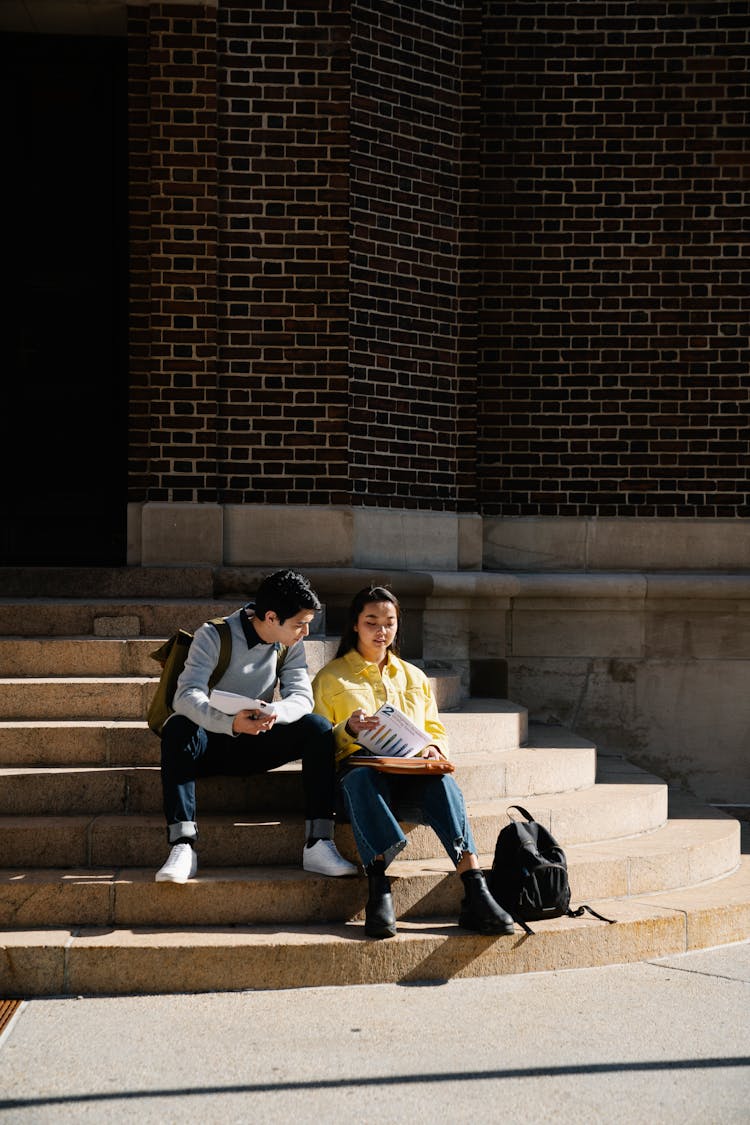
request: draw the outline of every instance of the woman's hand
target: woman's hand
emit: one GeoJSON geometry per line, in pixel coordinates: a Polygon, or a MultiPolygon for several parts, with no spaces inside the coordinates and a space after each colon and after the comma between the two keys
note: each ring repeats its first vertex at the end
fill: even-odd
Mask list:
{"type": "Polygon", "coordinates": [[[242,710],[234,716],[232,727],[234,733],[241,734],[258,735],[270,729],[276,721],[276,713],[267,714],[252,710],[242,710]]]}
{"type": "Polygon", "coordinates": [[[437,746],[430,744],[422,750],[421,755],[423,758],[434,759],[442,759],[443,755],[437,746]]]}
{"type": "Polygon", "coordinates": [[[353,738],[357,738],[362,731],[372,729],[378,726],[379,720],[373,716],[367,716],[362,709],[357,709],[350,716],[345,725],[346,730],[353,738]]]}

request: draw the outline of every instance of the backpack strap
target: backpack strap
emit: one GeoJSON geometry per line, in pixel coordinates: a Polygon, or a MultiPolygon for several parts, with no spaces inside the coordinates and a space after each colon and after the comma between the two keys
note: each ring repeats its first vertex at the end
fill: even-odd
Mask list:
{"type": "MultiPolygon", "coordinates": [[[[231,630],[226,618],[221,617],[210,619],[209,623],[217,629],[220,639],[220,651],[217,664],[209,679],[208,685],[211,690],[225,673],[231,658],[232,645],[231,630]]],[[[280,672],[288,652],[288,646],[279,643],[276,647],[277,659],[277,676],[280,672]]]]}
{"type": "Polygon", "coordinates": [[[572,917],[578,917],[582,916],[584,912],[587,912],[599,920],[606,922],[610,924],[615,924],[616,920],[605,917],[586,904],[582,904],[578,908],[574,910],[570,908],[566,911],[566,915],[572,917]]]}
{"type": "Polygon", "coordinates": [[[209,623],[217,629],[220,639],[220,652],[216,666],[207,683],[210,691],[224,674],[230,662],[232,645],[231,630],[225,618],[211,619],[209,623]]]}
{"type": "Polygon", "coordinates": [[[506,811],[509,813],[513,808],[522,814],[529,823],[535,819],[526,809],[519,805],[510,805],[506,811]]]}
{"type": "MultiPolygon", "coordinates": [[[[615,924],[617,920],[608,918],[602,915],[589,906],[585,904],[575,909],[569,908],[565,911],[566,916],[573,917],[580,917],[586,911],[598,919],[611,924],[615,924]]],[[[514,922],[518,925],[528,934],[534,934],[535,932],[524,920],[513,916],[514,922]]]]}

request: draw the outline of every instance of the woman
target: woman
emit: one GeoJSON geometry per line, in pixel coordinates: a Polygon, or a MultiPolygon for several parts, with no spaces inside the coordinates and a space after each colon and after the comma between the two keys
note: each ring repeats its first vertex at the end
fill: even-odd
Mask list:
{"type": "Polygon", "coordinates": [[[465,884],[458,925],[483,934],[512,934],[513,920],[492,898],[478,860],[461,790],[450,774],[426,774],[419,776],[399,776],[380,772],[368,766],[351,767],[346,760],[361,748],[357,740],[360,733],[378,724],[372,715],[385,701],[394,704],[434,740],[421,753],[428,758],[448,758],[446,736],[427,677],[419,668],[399,658],[400,610],[398,599],[386,587],[366,587],[356,594],[349,609],[349,621],[334,660],[319,671],[313,681],[314,709],[333,723],[341,788],[357,846],[369,883],[364,932],[370,937],[383,938],[396,935],[396,921],[386,868],[407,842],[399,823],[399,818],[432,826],[465,884]]]}

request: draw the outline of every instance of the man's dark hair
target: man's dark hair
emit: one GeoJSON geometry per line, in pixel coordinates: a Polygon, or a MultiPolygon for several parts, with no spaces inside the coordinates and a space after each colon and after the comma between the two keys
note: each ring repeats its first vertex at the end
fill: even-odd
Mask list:
{"type": "Polygon", "coordinates": [[[279,570],[263,579],[254,600],[255,614],[262,621],[268,611],[273,611],[278,617],[280,623],[304,610],[318,611],[322,608],[320,600],[312,588],[308,579],[298,572],[291,570],[279,570]]]}

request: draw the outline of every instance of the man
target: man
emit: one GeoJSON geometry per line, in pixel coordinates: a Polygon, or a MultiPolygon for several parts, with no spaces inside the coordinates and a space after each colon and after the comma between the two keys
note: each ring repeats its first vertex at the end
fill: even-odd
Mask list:
{"type": "Polygon", "coordinates": [[[228,616],[232,645],[230,663],[214,689],[247,697],[261,706],[243,707],[231,715],[211,705],[208,683],[219,659],[220,638],[216,628],[208,621],[196,631],[174,693],[174,713],[166,722],[162,734],[161,780],[170,854],[154,879],[183,884],[197,873],[195,779],[219,774],[240,776],[265,772],[290,761],[301,759],[306,821],[306,843],[302,853],[304,870],[333,876],[354,875],[358,869],[340,855],[333,841],[335,797],[335,745],[330,722],[312,713],[313,698],[303,642],[320,602],[305,576],[291,570],[280,570],[263,580],[254,601],[228,616]],[[288,648],[280,672],[276,666],[279,647],[288,648]],[[281,698],[273,702],[277,680],[281,698]]]}

